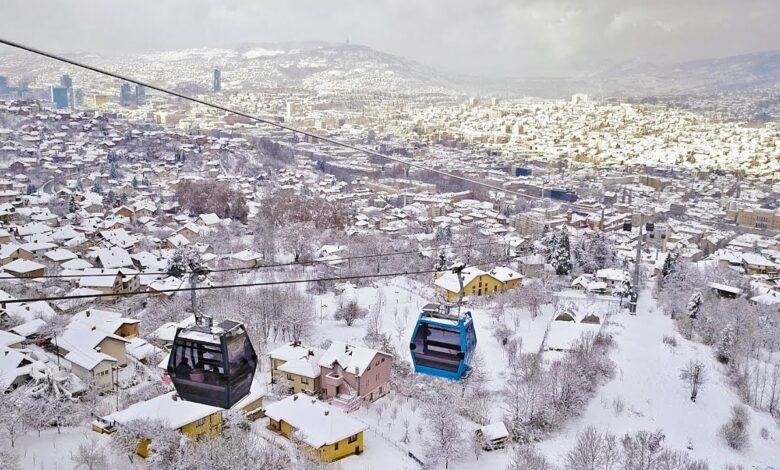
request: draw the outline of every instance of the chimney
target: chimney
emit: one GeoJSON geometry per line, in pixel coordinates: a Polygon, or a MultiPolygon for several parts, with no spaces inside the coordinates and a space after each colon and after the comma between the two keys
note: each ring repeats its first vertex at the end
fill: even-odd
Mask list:
{"type": "Polygon", "coordinates": [[[324,413],[325,416],[328,416],[329,414],[329,410],[325,410],[324,413]]]}
{"type": "Polygon", "coordinates": [[[87,316],[85,317],[90,317],[91,312],[89,311],[91,310],[86,310],[85,315],[87,316]]]}
{"type": "Polygon", "coordinates": [[[293,395],[293,399],[295,402],[298,398],[298,395],[296,394],[297,395],[293,395]]]}
{"type": "Polygon", "coordinates": [[[171,397],[173,401],[177,401],[178,400],[178,396],[175,392],[171,397]]]}
{"type": "Polygon", "coordinates": [[[96,329],[96,326],[92,326],[91,329],[93,331],[97,330],[96,329]]]}

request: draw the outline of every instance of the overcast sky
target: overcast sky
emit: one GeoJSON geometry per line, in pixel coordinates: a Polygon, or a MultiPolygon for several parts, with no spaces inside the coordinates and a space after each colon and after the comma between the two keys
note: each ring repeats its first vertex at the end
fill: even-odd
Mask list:
{"type": "Polygon", "coordinates": [[[122,2],[107,0],[1,0],[0,33],[2,37],[61,52],[118,53],[209,46],[227,46],[239,43],[302,40],[346,41],[367,45],[382,51],[404,56],[441,70],[476,75],[567,75],[631,61],[674,61],[731,55],[762,50],[780,49],[780,0],[298,0],[133,0],[122,2]]]}

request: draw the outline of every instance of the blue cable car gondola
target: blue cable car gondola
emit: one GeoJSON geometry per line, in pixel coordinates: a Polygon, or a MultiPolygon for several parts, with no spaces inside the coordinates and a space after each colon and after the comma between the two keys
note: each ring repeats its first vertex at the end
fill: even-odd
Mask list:
{"type": "Polygon", "coordinates": [[[410,349],[415,372],[453,380],[459,380],[469,373],[471,363],[477,343],[475,330],[471,313],[467,312],[461,315],[454,315],[442,310],[438,304],[427,304],[420,314],[410,342],[410,349]]]}

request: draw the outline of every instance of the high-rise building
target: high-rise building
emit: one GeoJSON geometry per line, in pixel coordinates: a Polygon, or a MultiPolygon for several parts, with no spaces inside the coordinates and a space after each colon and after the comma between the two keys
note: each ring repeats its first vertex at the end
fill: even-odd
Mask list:
{"type": "Polygon", "coordinates": [[[73,83],[71,77],[66,74],[61,76],[60,83],[61,87],[66,88],[67,92],[68,103],[68,107],[74,107],[75,103],[74,95],[74,91],[72,85],[73,83]]]}
{"type": "Polygon", "coordinates": [[[128,107],[133,103],[133,96],[131,92],[131,88],[130,83],[122,83],[120,90],[120,102],[121,106],[128,107]]]}
{"type": "Polygon", "coordinates": [[[221,90],[221,71],[219,68],[215,68],[213,74],[213,92],[220,92],[221,90]]]}
{"type": "Polygon", "coordinates": [[[137,106],[141,106],[145,104],[145,87],[144,87],[140,85],[136,85],[135,88],[135,101],[137,106]]]}
{"type": "Polygon", "coordinates": [[[62,87],[51,87],[51,100],[54,104],[57,109],[64,109],[68,107],[68,88],[62,87]]]}

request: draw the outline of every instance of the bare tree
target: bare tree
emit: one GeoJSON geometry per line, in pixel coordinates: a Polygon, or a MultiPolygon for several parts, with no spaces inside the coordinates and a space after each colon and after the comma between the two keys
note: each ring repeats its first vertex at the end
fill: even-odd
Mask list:
{"type": "Polygon", "coordinates": [[[515,447],[510,461],[505,470],[556,470],[556,467],[552,463],[548,461],[546,457],[537,451],[533,446],[527,445],[515,447]]]}
{"type": "Polygon", "coordinates": [[[75,453],[71,452],[71,460],[76,464],[76,468],[85,468],[89,470],[100,470],[108,467],[108,454],[104,446],[94,439],[89,439],[79,445],[75,453]]]}
{"type": "Polygon", "coordinates": [[[705,365],[697,360],[690,360],[686,366],[681,370],[680,378],[688,384],[691,393],[690,398],[692,402],[695,402],[699,391],[706,380],[705,365]]]}
{"type": "Polygon", "coordinates": [[[422,411],[427,423],[427,445],[426,457],[430,466],[442,462],[446,470],[466,445],[466,440],[461,427],[457,423],[460,418],[456,412],[456,408],[452,406],[452,395],[449,400],[443,397],[437,398],[429,398],[423,405],[422,411]]]}

